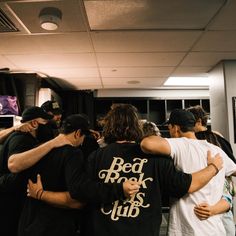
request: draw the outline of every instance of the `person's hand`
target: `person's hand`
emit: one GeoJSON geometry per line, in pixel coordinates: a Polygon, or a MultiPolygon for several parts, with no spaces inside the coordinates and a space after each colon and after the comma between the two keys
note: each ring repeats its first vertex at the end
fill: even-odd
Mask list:
{"type": "Polygon", "coordinates": [[[217,154],[213,157],[212,158],[211,153],[209,150],[207,153],[207,161],[208,165],[212,164],[214,166],[218,169],[217,173],[216,173],[217,175],[218,171],[222,169],[223,167],[223,162],[222,158],[219,153],[217,154]]]}
{"type": "Polygon", "coordinates": [[[27,196],[35,199],[39,199],[40,200],[42,196],[43,190],[44,192],[42,183],[41,178],[41,177],[38,173],[37,177],[37,181],[38,182],[34,183],[29,179],[28,181],[27,190],[27,196]]]}
{"type": "Polygon", "coordinates": [[[212,208],[208,203],[204,203],[200,204],[194,207],[194,212],[197,217],[201,220],[205,220],[209,218],[209,217],[213,215],[212,208]]]}
{"type": "Polygon", "coordinates": [[[134,181],[128,180],[124,182],[123,185],[123,191],[126,198],[131,198],[138,192],[140,188],[140,184],[136,181],[134,181]]]}
{"type": "Polygon", "coordinates": [[[20,124],[15,127],[15,131],[26,132],[30,132],[35,129],[34,128],[30,123],[23,123],[21,124],[20,124]]]}
{"type": "Polygon", "coordinates": [[[59,147],[61,147],[65,145],[69,145],[73,146],[74,145],[70,142],[65,134],[59,134],[58,136],[51,140],[52,144],[54,148],[59,147]]]}
{"type": "Polygon", "coordinates": [[[100,139],[101,137],[101,136],[99,132],[92,129],[89,130],[92,135],[93,135],[96,140],[100,139]]]}

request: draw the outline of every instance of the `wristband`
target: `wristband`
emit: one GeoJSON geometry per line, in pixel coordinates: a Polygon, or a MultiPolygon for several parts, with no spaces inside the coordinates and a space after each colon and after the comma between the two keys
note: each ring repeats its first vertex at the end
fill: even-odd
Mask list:
{"type": "Polygon", "coordinates": [[[216,171],[215,175],[217,175],[219,171],[219,170],[215,164],[214,163],[210,163],[208,166],[212,165],[215,169],[216,171]]]}
{"type": "Polygon", "coordinates": [[[43,188],[42,191],[40,193],[38,200],[41,200],[42,198],[42,196],[44,192],[43,188]]]}
{"type": "Polygon", "coordinates": [[[35,198],[38,199],[40,198],[38,198],[38,194],[39,194],[42,189],[43,191],[42,187],[40,190],[39,188],[36,192],[36,194],[35,198]]]}

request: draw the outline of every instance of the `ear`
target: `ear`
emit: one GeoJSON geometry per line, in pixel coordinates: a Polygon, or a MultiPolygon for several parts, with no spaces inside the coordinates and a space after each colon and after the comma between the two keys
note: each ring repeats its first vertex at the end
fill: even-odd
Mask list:
{"type": "Polygon", "coordinates": [[[180,126],[178,125],[174,125],[174,132],[179,135],[181,131],[180,128],[180,126]]]}
{"type": "Polygon", "coordinates": [[[76,130],[75,132],[74,130],[74,138],[76,139],[80,137],[81,135],[81,131],[80,130],[76,130]]]}
{"type": "Polygon", "coordinates": [[[38,128],[38,122],[35,118],[35,120],[31,120],[30,123],[31,124],[33,128],[38,128]]]}

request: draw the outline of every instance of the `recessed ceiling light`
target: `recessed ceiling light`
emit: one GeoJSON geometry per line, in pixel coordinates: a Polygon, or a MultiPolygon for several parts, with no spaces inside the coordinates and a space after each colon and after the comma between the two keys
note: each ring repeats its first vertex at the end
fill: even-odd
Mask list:
{"type": "Polygon", "coordinates": [[[128,83],[126,84],[139,84],[141,82],[136,80],[131,80],[126,82],[128,83]]]}
{"type": "Polygon", "coordinates": [[[60,23],[62,18],[62,13],[58,8],[50,7],[46,7],[41,10],[39,16],[40,24],[41,28],[45,29],[46,30],[50,31],[58,29],[60,23]]]}
{"type": "Polygon", "coordinates": [[[165,83],[164,82],[164,86],[209,86],[210,82],[210,78],[208,77],[169,77],[165,83]]]}

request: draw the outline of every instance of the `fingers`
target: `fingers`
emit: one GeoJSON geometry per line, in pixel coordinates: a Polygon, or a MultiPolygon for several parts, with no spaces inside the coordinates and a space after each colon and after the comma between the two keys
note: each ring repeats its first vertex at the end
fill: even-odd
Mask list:
{"type": "Polygon", "coordinates": [[[195,207],[194,210],[195,215],[201,220],[204,220],[209,218],[210,216],[210,212],[207,210],[203,208],[199,207],[195,207]]]}
{"type": "Polygon", "coordinates": [[[41,178],[40,174],[37,174],[37,184],[40,183],[41,183],[41,178]]]}
{"type": "Polygon", "coordinates": [[[37,184],[39,188],[40,188],[44,187],[42,185],[41,177],[40,174],[37,174],[37,184]]]}
{"type": "Polygon", "coordinates": [[[140,184],[136,181],[127,180],[127,182],[126,180],[123,184],[123,187],[124,195],[128,198],[132,197],[134,195],[138,192],[140,188],[140,184]]]}

